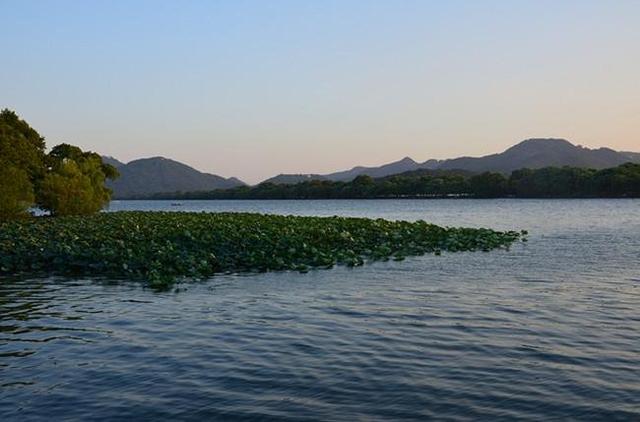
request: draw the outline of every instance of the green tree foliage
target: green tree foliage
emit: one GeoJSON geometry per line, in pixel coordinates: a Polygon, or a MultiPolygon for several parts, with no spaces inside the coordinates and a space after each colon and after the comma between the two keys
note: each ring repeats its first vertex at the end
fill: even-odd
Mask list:
{"type": "Polygon", "coordinates": [[[567,167],[548,167],[535,170],[526,169],[514,171],[511,176],[510,181],[511,188],[516,196],[525,197],[566,197],[599,196],[590,189],[590,183],[594,175],[598,173],[597,170],[567,167]]]}
{"type": "Polygon", "coordinates": [[[443,171],[431,176],[420,175],[416,176],[412,175],[408,176],[399,175],[376,179],[363,175],[350,182],[336,182],[324,180],[313,180],[295,184],[283,184],[263,183],[253,187],[243,186],[231,189],[202,192],[163,194],[154,196],[154,198],[214,199],[347,199],[423,197],[470,196],[471,192],[467,179],[454,171],[443,171]]]}
{"type": "Polygon", "coordinates": [[[48,211],[53,215],[78,215],[95,213],[100,210],[109,202],[111,195],[111,190],[105,187],[105,179],[117,177],[117,170],[112,166],[104,163],[99,155],[91,152],[84,152],[80,148],[66,144],[62,144],[53,148],[46,158],[49,169],[39,187],[38,194],[38,203],[41,208],[48,211]]]}
{"type": "Polygon", "coordinates": [[[518,197],[550,198],[593,197],[640,197],[640,164],[627,163],[617,167],[599,170],[565,167],[559,168],[551,167],[534,170],[526,169],[514,171],[510,178],[510,189],[513,194],[518,197]]]}
{"type": "Polygon", "coordinates": [[[0,113],[0,221],[28,215],[28,209],[36,204],[55,215],[86,214],[98,211],[110,200],[111,191],[104,186],[106,177],[112,179],[118,177],[118,172],[113,166],[104,164],[98,154],[83,151],[77,147],[65,144],[55,147],[49,154],[45,154],[45,140],[41,136],[14,112],[4,108],[0,113]]]}
{"type": "Polygon", "coordinates": [[[622,196],[629,197],[640,197],[640,164],[628,163],[615,168],[606,169],[595,173],[589,183],[590,190],[599,196],[606,197],[618,197],[622,196]]]}
{"type": "Polygon", "coordinates": [[[484,173],[471,177],[469,180],[471,190],[475,196],[483,198],[493,198],[506,196],[508,192],[508,180],[502,173],[484,172],[484,173]]]}
{"type": "Polygon", "coordinates": [[[37,133],[28,123],[18,117],[16,113],[7,109],[0,111],[0,164],[5,165],[10,165],[27,172],[28,176],[32,182],[43,176],[44,170],[45,146],[44,138],[37,133]]]}
{"type": "Polygon", "coordinates": [[[12,111],[5,109],[0,112],[0,220],[15,218],[27,215],[27,210],[34,204],[34,184],[41,179],[44,173],[44,150],[45,146],[43,138],[23,120],[22,120],[12,111]]]}
{"type": "Polygon", "coordinates": [[[0,167],[0,221],[24,217],[28,215],[27,211],[35,201],[33,186],[26,171],[16,167],[2,164],[0,167]]]}
{"type": "Polygon", "coordinates": [[[525,169],[514,171],[508,179],[504,174],[488,172],[476,175],[451,171],[432,171],[429,175],[413,172],[376,179],[366,176],[360,176],[350,182],[337,182],[322,180],[307,181],[292,185],[265,183],[252,187],[244,186],[230,189],[207,192],[180,193],[156,195],[155,198],[188,199],[348,199],[371,198],[419,198],[464,197],[492,198],[499,197],[546,198],[601,197],[640,197],[640,164],[627,163],[618,167],[600,170],[566,167],[552,167],[537,169],[525,169]]]}

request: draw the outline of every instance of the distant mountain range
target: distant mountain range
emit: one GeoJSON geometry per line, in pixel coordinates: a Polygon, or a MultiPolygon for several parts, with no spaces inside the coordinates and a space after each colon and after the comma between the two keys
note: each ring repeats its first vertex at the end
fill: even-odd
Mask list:
{"type": "Polygon", "coordinates": [[[640,161],[640,153],[632,152],[621,152],[623,155],[633,162],[639,163],[640,161]]]}
{"type": "Polygon", "coordinates": [[[206,191],[236,187],[245,184],[237,178],[226,178],[216,175],[201,172],[180,162],[161,157],[146,158],[133,161],[125,164],[112,157],[103,157],[103,161],[116,167],[120,173],[120,177],[114,181],[108,181],[107,186],[113,190],[114,199],[137,197],[143,197],[159,193],[206,191]]]}
{"type": "Polygon", "coordinates": [[[338,181],[350,181],[360,175],[366,174],[374,178],[379,178],[391,175],[424,168],[429,169],[435,169],[437,166],[437,160],[430,160],[423,163],[418,163],[408,156],[400,160],[377,167],[366,167],[358,166],[346,171],[343,171],[332,173],[326,176],[329,180],[338,181]]]}
{"type": "Polygon", "coordinates": [[[508,173],[521,168],[539,168],[551,166],[564,166],[592,168],[599,169],[617,166],[634,159],[631,154],[614,151],[608,148],[591,149],[574,145],[565,139],[528,139],[498,154],[489,155],[477,158],[465,157],[447,160],[440,163],[437,168],[442,169],[462,169],[475,172],[490,171],[508,173]]]}
{"type": "Polygon", "coordinates": [[[329,180],[327,177],[319,174],[280,174],[265,180],[260,183],[286,184],[293,184],[300,183],[305,181],[318,180],[329,180]]]}
{"type": "MultiPolygon", "coordinates": [[[[521,168],[538,168],[550,166],[568,166],[600,169],[617,166],[626,162],[640,162],[640,153],[632,152],[620,152],[607,148],[591,149],[575,145],[564,139],[528,139],[500,153],[479,157],[465,157],[443,160],[430,160],[418,163],[409,157],[377,167],[368,167],[358,166],[348,170],[323,175],[317,174],[282,174],[263,181],[278,184],[292,184],[313,180],[350,181],[360,175],[368,175],[374,178],[381,178],[397,174],[411,172],[428,174],[432,171],[445,171],[454,170],[468,174],[488,171],[508,173],[521,168]]],[[[237,178],[226,178],[213,174],[203,173],[184,164],[166,158],[158,157],[135,160],[125,164],[112,157],[102,157],[105,162],[113,165],[119,169],[121,177],[115,181],[107,183],[114,191],[114,198],[143,197],[161,193],[208,191],[237,187],[245,184],[237,178]]]]}
{"type": "Polygon", "coordinates": [[[430,160],[420,163],[407,156],[401,160],[377,167],[355,167],[350,170],[337,172],[324,175],[305,175],[283,174],[264,181],[274,183],[296,183],[307,180],[313,179],[339,181],[349,181],[360,175],[367,175],[376,178],[423,169],[432,170],[458,170],[475,173],[487,171],[499,172],[507,174],[515,170],[523,168],[538,168],[552,166],[562,166],[585,167],[598,169],[617,166],[626,162],[640,162],[640,153],[628,152],[620,152],[607,148],[591,149],[574,145],[565,139],[528,139],[500,153],[479,157],[465,157],[443,160],[430,160]]]}
{"type": "Polygon", "coordinates": [[[263,181],[262,183],[287,184],[293,184],[305,181],[312,180],[350,181],[360,175],[365,174],[375,178],[384,177],[390,175],[402,173],[423,168],[434,168],[438,165],[436,160],[430,160],[424,163],[419,163],[408,157],[403,158],[403,159],[377,167],[368,167],[358,166],[349,170],[341,171],[324,175],[314,174],[281,174],[263,181]]]}

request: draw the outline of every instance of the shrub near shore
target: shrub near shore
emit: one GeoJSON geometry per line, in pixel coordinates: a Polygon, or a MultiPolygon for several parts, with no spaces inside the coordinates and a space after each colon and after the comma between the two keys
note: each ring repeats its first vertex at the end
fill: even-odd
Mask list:
{"type": "Polygon", "coordinates": [[[311,268],[329,268],[336,264],[354,266],[363,264],[365,260],[402,259],[406,256],[445,251],[489,250],[508,246],[521,237],[522,233],[468,228],[444,228],[421,221],[412,222],[336,217],[305,217],[233,213],[116,212],[85,216],[38,218],[0,223],[0,274],[38,274],[83,275],[145,280],[155,286],[169,285],[178,278],[203,278],[226,272],[294,270],[304,272],[311,268]]]}

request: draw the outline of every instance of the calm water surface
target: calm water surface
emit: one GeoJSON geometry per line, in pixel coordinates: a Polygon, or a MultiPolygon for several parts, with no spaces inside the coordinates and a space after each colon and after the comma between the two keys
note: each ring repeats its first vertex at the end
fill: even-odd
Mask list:
{"type": "Polygon", "coordinates": [[[181,284],[179,292],[156,293],[135,283],[116,283],[105,280],[35,279],[0,279],[0,421],[58,420],[335,420],[516,419],[640,420],[640,200],[454,200],[404,201],[184,201],[180,207],[167,202],[124,201],[112,203],[111,210],[250,211],[307,215],[348,215],[412,220],[423,219],[442,225],[486,226],[503,229],[530,229],[530,241],[503,251],[445,254],[370,265],[354,269],[217,277],[205,282],[181,284]]]}

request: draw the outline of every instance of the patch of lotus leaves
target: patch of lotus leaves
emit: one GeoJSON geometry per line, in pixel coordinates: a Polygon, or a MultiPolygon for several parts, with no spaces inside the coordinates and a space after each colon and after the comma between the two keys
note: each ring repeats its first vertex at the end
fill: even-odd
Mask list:
{"type": "Polygon", "coordinates": [[[86,275],[145,280],[156,287],[169,285],[179,278],[206,278],[218,273],[253,271],[259,272],[291,270],[305,272],[313,268],[330,268],[335,265],[359,266],[368,260],[401,260],[408,256],[445,251],[484,251],[509,246],[527,232],[502,232],[485,229],[461,228],[444,228],[421,221],[412,222],[336,217],[307,217],[233,213],[117,212],[78,217],[37,218],[0,224],[0,275],[35,274],[86,275]]]}

